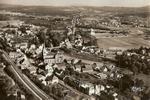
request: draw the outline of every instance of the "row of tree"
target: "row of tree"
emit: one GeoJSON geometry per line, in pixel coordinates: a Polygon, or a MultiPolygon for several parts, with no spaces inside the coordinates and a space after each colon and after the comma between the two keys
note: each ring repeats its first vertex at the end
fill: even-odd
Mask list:
{"type": "Polygon", "coordinates": [[[126,68],[132,71],[136,74],[140,73],[149,74],[150,74],[150,62],[149,62],[147,57],[149,56],[143,56],[140,50],[135,50],[133,51],[132,49],[132,52],[136,53],[137,51],[137,54],[134,54],[130,56],[129,57],[125,51],[122,55],[118,55],[116,56],[117,64],[120,68],[121,67],[126,68]],[[143,57],[145,58],[142,58],[143,57]]]}

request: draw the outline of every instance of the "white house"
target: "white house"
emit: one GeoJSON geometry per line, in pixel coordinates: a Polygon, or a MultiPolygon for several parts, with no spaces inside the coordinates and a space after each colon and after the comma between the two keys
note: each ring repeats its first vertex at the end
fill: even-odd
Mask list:
{"type": "Polygon", "coordinates": [[[43,46],[43,43],[40,47],[39,45],[39,49],[38,47],[35,52],[37,53],[35,54],[40,54],[42,52],[44,44],[43,46]]]}
{"type": "Polygon", "coordinates": [[[11,52],[10,51],[9,56],[12,60],[15,60],[20,54],[16,52],[11,52]]]}
{"type": "Polygon", "coordinates": [[[26,49],[28,47],[28,43],[25,42],[20,44],[20,49],[26,49]]]}
{"type": "Polygon", "coordinates": [[[58,77],[54,76],[51,83],[54,84],[59,82],[59,81],[58,77]]]}
{"type": "Polygon", "coordinates": [[[30,72],[30,74],[36,74],[37,68],[33,67],[28,67],[28,68],[30,72]]]}
{"type": "Polygon", "coordinates": [[[55,53],[50,52],[48,53],[43,53],[44,64],[45,63],[50,64],[51,65],[55,63],[55,53]]]}
{"type": "Polygon", "coordinates": [[[93,36],[95,36],[95,32],[94,29],[91,28],[91,33],[89,33],[93,36]]]}
{"type": "Polygon", "coordinates": [[[46,77],[42,75],[37,75],[38,80],[43,81],[47,78],[46,77]]]}
{"type": "Polygon", "coordinates": [[[72,48],[72,46],[68,38],[67,40],[66,38],[65,43],[67,47],[68,48],[72,48]]]}
{"type": "Polygon", "coordinates": [[[63,53],[58,51],[59,52],[55,53],[51,52],[50,48],[47,48],[43,50],[43,55],[44,63],[51,64],[49,65],[61,63],[64,61],[64,57],[63,53]]]}
{"type": "Polygon", "coordinates": [[[62,63],[64,60],[64,56],[62,52],[58,52],[55,56],[55,63],[62,63]]]}

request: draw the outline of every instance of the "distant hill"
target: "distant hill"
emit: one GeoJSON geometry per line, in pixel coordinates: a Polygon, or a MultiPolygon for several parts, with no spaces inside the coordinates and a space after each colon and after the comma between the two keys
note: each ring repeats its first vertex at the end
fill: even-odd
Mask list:
{"type": "Polygon", "coordinates": [[[129,15],[133,15],[142,14],[143,15],[144,14],[146,16],[150,15],[150,6],[138,7],[112,7],[108,6],[100,7],[92,7],[86,6],[83,8],[90,9],[100,11],[109,12],[113,12],[111,13],[115,12],[121,15],[124,14],[129,15]]]}
{"type": "Polygon", "coordinates": [[[79,9],[80,11],[85,10],[83,11],[88,10],[86,11],[91,10],[93,10],[107,12],[113,12],[111,13],[115,12],[118,13],[119,16],[137,15],[139,16],[146,17],[150,15],[150,6],[140,7],[111,7],[107,6],[101,7],[83,6],[62,7],[50,6],[26,6],[16,5],[0,4],[0,10],[5,10],[24,13],[30,14],[45,15],[60,15],[64,16],[68,15],[73,14],[78,11],[76,10],[79,9]]]}
{"type": "Polygon", "coordinates": [[[17,12],[29,14],[40,15],[60,15],[64,16],[72,14],[74,12],[65,11],[65,9],[71,9],[67,7],[61,7],[47,6],[26,6],[18,5],[14,5],[0,4],[0,10],[4,10],[8,11],[17,12]]]}

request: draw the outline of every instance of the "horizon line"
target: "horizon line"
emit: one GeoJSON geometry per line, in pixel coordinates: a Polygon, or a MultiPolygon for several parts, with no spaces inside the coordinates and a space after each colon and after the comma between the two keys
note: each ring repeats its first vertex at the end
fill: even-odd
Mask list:
{"type": "Polygon", "coordinates": [[[130,8],[135,8],[146,7],[150,6],[149,4],[141,6],[114,6],[108,5],[100,6],[94,5],[96,6],[92,5],[41,5],[35,4],[37,5],[33,4],[29,5],[31,4],[14,4],[4,3],[0,3],[2,5],[6,5],[19,6],[34,6],[39,7],[37,6],[42,7],[118,7],[127,8],[125,7],[130,8]]]}

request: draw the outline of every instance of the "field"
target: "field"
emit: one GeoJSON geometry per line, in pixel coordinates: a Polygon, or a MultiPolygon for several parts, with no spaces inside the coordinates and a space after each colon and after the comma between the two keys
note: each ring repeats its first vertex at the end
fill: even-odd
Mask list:
{"type": "MultiPolygon", "coordinates": [[[[8,15],[8,19],[10,16],[11,20],[19,20],[27,22],[27,23],[42,26],[49,27],[52,29],[59,30],[63,30],[67,27],[65,26],[70,26],[70,24],[72,17],[76,15],[80,16],[80,21],[81,25],[77,25],[76,24],[77,29],[80,26],[80,28],[85,28],[89,29],[92,28],[101,32],[100,34],[96,35],[98,41],[98,46],[105,49],[112,48],[118,48],[127,49],[134,48],[138,48],[141,46],[146,46],[150,47],[150,40],[143,40],[145,39],[141,38],[145,36],[144,32],[139,31],[139,33],[137,29],[132,29],[132,27],[131,26],[127,27],[129,25],[125,25],[116,29],[115,28],[117,27],[111,26],[107,26],[99,24],[97,23],[101,23],[103,21],[108,20],[108,22],[113,18],[119,17],[120,21],[120,23],[124,22],[129,21],[129,18],[134,24],[135,20],[139,20],[141,22],[146,22],[149,17],[150,12],[149,10],[149,6],[133,8],[123,7],[85,7],[87,6],[81,7],[62,7],[42,6],[27,6],[7,5],[0,5],[0,10],[3,11],[1,14],[4,13],[4,10],[6,11],[5,13],[8,14],[8,12],[12,15],[8,15]],[[109,34],[108,30],[109,31],[114,30],[127,30],[129,29],[130,30],[130,34],[128,34],[133,36],[124,36],[120,34],[120,36],[112,36],[115,34],[109,34]],[[60,18],[59,17],[64,19],[58,21],[54,18],[60,18]],[[137,36],[141,33],[142,37],[137,36]],[[20,14],[25,16],[19,16],[20,14]],[[129,16],[131,17],[126,17],[129,16]]],[[[6,25],[9,23],[6,21],[2,22],[0,22],[0,28],[2,25],[6,25]]],[[[1,19],[5,19],[4,15],[0,15],[1,19]]],[[[149,34],[149,31],[146,33],[149,34]]]]}
{"type": "Polygon", "coordinates": [[[10,24],[11,25],[17,25],[21,23],[22,23],[22,21],[16,20],[8,20],[6,21],[0,21],[0,28],[6,26],[10,24]]]}
{"type": "Polygon", "coordinates": [[[98,41],[98,46],[101,48],[106,48],[104,49],[113,48],[120,48],[124,49],[139,48],[141,46],[143,46],[150,47],[150,41],[146,40],[142,39],[144,38],[136,37],[138,38],[132,37],[112,37],[106,38],[108,37],[104,38],[99,37],[98,39],[97,37],[98,41]]]}

